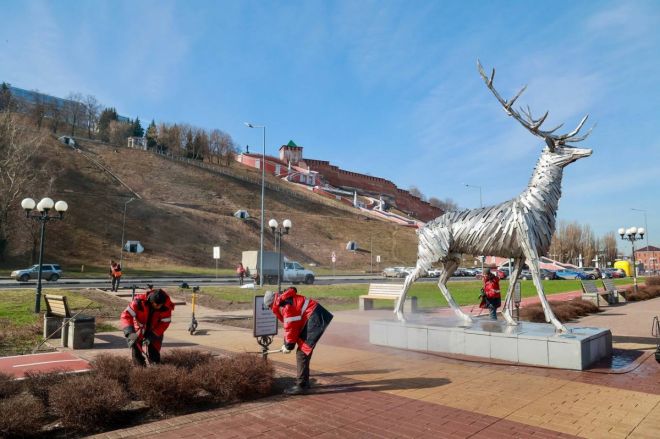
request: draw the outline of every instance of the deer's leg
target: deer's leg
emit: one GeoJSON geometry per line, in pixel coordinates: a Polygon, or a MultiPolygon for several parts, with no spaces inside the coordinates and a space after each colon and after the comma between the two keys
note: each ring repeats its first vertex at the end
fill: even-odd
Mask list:
{"type": "Polygon", "coordinates": [[[459,260],[452,258],[448,258],[443,264],[442,272],[438,281],[438,287],[443,294],[450,307],[458,317],[468,322],[472,321],[472,317],[465,313],[456,302],[446,286],[448,280],[459,265],[459,260]]]}
{"type": "Polygon", "coordinates": [[[510,311],[510,303],[512,300],[512,296],[514,287],[519,278],[520,273],[524,262],[524,258],[516,258],[514,261],[513,269],[510,274],[509,283],[506,296],[503,307],[502,315],[506,321],[508,325],[519,325],[512,317],[510,311]]]}
{"type": "Polygon", "coordinates": [[[518,223],[519,227],[520,244],[527,260],[540,301],[544,310],[546,321],[553,324],[558,331],[563,332],[568,332],[567,328],[558,320],[552,311],[544,293],[540,275],[539,264],[539,258],[535,241],[534,234],[525,219],[521,216],[518,223]]]}
{"type": "Polygon", "coordinates": [[[404,321],[405,317],[403,312],[405,300],[409,289],[414,281],[427,272],[433,262],[437,261],[446,257],[448,253],[450,236],[448,229],[441,227],[424,227],[418,233],[419,238],[418,251],[418,257],[416,267],[406,278],[401,292],[394,310],[399,320],[404,321]]]}
{"type": "Polygon", "coordinates": [[[422,259],[418,259],[417,264],[415,268],[406,278],[404,282],[403,288],[397,301],[394,311],[400,321],[405,321],[405,316],[403,310],[407,293],[412,284],[423,274],[427,272],[431,265],[430,263],[426,264],[422,259]]]}

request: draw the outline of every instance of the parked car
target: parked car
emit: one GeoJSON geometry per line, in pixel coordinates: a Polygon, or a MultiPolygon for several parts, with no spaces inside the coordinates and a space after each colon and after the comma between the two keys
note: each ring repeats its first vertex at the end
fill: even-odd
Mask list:
{"type": "Polygon", "coordinates": [[[600,269],[595,267],[583,267],[582,270],[584,272],[588,275],[590,279],[598,279],[602,277],[600,269]]]}
{"type": "Polygon", "coordinates": [[[457,277],[465,277],[470,276],[469,272],[467,269],[459,267],[452,275],[452,276],[457,277]]]}
{"type": "Polygon", "coordinates": [[[465,276],[472,277],[476,276],[477,274],[477,270],[469,268],[466,268],[465,270],[464,268],[465,276]]]}
{"type": "Polygon", "coordinates": [[[442,271],[442,270],[433,268],[428,270],[427,275],[429,277],[439,277],[442,271]]]}
{"type": "MultiPolygon", "coordinates": [[[[539,269],[541,279],[546,280],[554,280],[558,279],[556,272],[551,270],[545,269],[539,269]]],[[[520,278],[524,280],[532,280],[532,274],[530,270],[524,269],[520,273],[520,278]]]]}
{"type": "Polygon", "coordinates": [[[314,283],[315,279],[315,273],[305,268],[299,263],[295,261],[285,261],[283,264],[282,280],[286,282],[291,282],[295,284],[302,282],[310,285],[314,283]]]}
{"type": "MultiPolygon", "coordinates": [[[[26,269],[18,270],[13,271],[10,276],[16,280],[22,282],[27,282],[31,279],[38,279],[39,266],[38,264],[26,269]]],[[[63,272],[59,264],[42,264],[42,279],[45,279],[49,281],[56,281],[63,276],[63,272]]]]}
{"type": "Polygon", "coordinates": [[[591,277],[590,276],[582,271],[578,270],[573,270],[565,269],[563,270],[559,270],[555,272],[558,277],[562,279],[582,279],[580,280],[588,279],[591,277]]]}
{"type": "Polygon", "coordinates": [[[611,275],[612,278],[625,278],[626,274],[624,270],[620,269],[611,268],[607,268],[602,271],[606,272],[611,275]]]}
{"type": "Polygon", "coordinates": [[[404,267],[388,267],[384,269],[382,273],[384,277],[389,277],[400,278],[405,277],[407,276],[407,272],[406,272],[404,267]]]}
{"type": "Polygon", "coordinates": [[[612,272],[611,272],[606,269],[601,269],[601,278],[604,279],[611,279],[613,276],[612,272]]]}
{"type": "MultiPolygon", "coordinates": [[[[504,270],[496,269],[492,269],[490,270],[499,277],[500,280],[505,279],[509,276],[508,275],[504,270]]],[[[478,269],[478,271],[476,275],[475,274],[475,278],[479,279],[483,278],[482,277],[481,269],[478,269]]]]}

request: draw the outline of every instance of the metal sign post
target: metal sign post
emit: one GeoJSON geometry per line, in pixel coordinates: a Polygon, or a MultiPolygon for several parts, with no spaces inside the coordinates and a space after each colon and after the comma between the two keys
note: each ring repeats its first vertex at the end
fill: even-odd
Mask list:
{"type": "Polygon", "coordinates": [[[379,255],[376,256],[377,268],[377,272],[380,272],[379,266],[381,261],[381,256],[379,255]]]}
{"type": "Polygon", "coordinates": [[[213,249],[213,257],[215,260],[215,274],[216,280],[218,277],[218,260],[220,259],[221,251],[220,246],[214,246],[213,249]]]}
{"type": "Polygon", "coordinates": [[[264,305],[264,296],[255,296],[253,304],[253,335],[257,338],[257,342],[262,348],[262,355],[265,360],[267,358],[269,347],[272,342],[274,335],[277,335],[278,329],[278,322],[276,317],[270,309],[264,305]]]}

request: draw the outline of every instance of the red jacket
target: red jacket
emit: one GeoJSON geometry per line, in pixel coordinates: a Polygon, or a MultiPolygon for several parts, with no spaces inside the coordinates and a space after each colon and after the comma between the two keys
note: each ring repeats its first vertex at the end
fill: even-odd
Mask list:
{"type": "Polygon", "coordinates": [[[484,278],[484,291],[487,298],[492,299],[497,298],[501,298],[500,291],[499,280],[500,280],[498,276],[492,273],[484,278]]]}
{"type": "Polygon", "coordinates": [[[300,338],[300,333],[307,323],[317,306],[317,301],[297,294],[296,290],[289,288],[281,294],[276,295],[272,308],[273,312],[276,316],[283,324],[285,344],[296,343],[302,351],[309,355],[312,351],[313,347],[308,345],[304,340],[300,338]]]}
{"type": "Polygon", "coordinates": [[[166,303],[158,310],[153,309],[147,301],[148,294],[137,294],[134,299],[122,313],[120,318],[122,329],[125,333],[138,332],[138,343],[141,343],[145,333],[148,331],[156,337],[154,345],[155,349],[160,349],[160,345],[164,333],[170,325],[172,312],[175,307],[167,293],[166,295],[166,303]]]}

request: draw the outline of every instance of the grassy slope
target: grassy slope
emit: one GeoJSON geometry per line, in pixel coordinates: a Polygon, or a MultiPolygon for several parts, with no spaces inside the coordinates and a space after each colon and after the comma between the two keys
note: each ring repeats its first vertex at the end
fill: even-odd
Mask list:
{"type": "MultiPolygon", "coordinates": [[[[229,270],[238,262],[242,251],[259,248],[259,227],[260,186],[213,174],[185,164],[171,161],[148,152],[88,143],[82,146],[144,198],[127,205],[125,239],[141,240],[147,251],[140,255],[124,255],[125,269],[141,269],[149,272],[174,274],[171,271],[205,274],[215,274],[215,262],[212,258],[212,246],[219,245],[223,249],[219,267],[229,270]],[[245,222],[231,216],[237,209],[246,209],[252,217],[245,222]]],[[[52,141],[44,147],[43,154],[49,158],[43,165],[54,178],[51,191],[36,187],[35,198],[49,194],[54,199],[65,199],[70,205],[65,221],[48,223],[45,262],[59,262],[70,273],[79,271],[84,263],[86,272],[105,271],[110,259],[119,257],[124,203],[133,195],[107,174],[101,171],[82,156],[64,145],[52,141]]],[[[355,240],[364,248],[370,248],[372,238],[374,253],[381,255],[382,265],[411,265],[416,257],[416,238],[414,229],[398,226],[324,204],[302,201],[279,192],[266,190],[265,218],[292,219],[293,231],[283,240],[283,251],[286,256],[304,263],[317,263],[322,269],[331,270],[330,255],[333,250],[338,254],[337,267],[339,271],[355,271],[369,269],[372,256],[367,252],[349,252],[345,250],[346,241],[355,240]]],[[[14,220],[20,226],[13,239],[10,256],[2,274],[17,266],[27,265],[32,246],[28,231],[33,225],[21,218],[18,211],[14,220]]],[[[264,241],[266,250],[272,249],[273,239],[267,228],[264,241]]]]}

